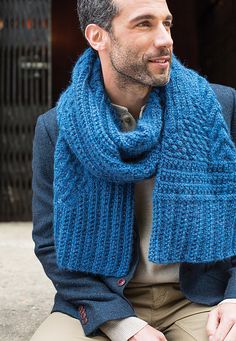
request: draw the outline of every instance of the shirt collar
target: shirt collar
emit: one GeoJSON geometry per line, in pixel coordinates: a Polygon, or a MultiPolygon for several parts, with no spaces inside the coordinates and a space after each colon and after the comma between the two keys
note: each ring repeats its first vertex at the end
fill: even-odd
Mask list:
{"type": "MultiPolygon", "coordinates": [[[[112,106],[116,108],[119,114],[129,113],[131,115],[126,107],[122,106],[112,103],[112,106]]],[[[143,112],[146,106],[145,104],[143,107],[142,105],[139,115],[139,119],[142,118],[143,112]]]]}

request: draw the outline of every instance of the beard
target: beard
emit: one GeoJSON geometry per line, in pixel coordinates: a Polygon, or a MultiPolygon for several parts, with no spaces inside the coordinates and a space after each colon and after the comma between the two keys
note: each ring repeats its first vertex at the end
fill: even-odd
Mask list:
{"type": "Polygon", "coordinates": [[[138,54],[137,51],[122,47],[118,40],[113,36],[111,37],[112,47],[109,55],[110,57],[111,65],[116,73],[119,84],[121,87],[125,87],[130,84],[143,86],[148,87],[164,86],[169,82],[170,76],[170,69],[172,58],[172,54],[169,48],[161,48],[156,52],[155,56],[151,55],[145,55],[144,54],[142,58],[138,58],[138,54]],[[170,56],[169,68],[165,69],[160,69],[156,72],[151,70],[151,65],[150,58],[159,58],[163,56],[170,56]]]}

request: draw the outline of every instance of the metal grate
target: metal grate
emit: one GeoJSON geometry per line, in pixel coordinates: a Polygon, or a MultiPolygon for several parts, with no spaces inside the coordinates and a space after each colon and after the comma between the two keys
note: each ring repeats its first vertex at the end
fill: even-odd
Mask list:
{"type": "Polygon", "coordinates": [[[37,116],[48,109],[51,104],[51,0],[0,0],[0,63],[1,67],[0,82],[0,221],[31,220],[31,172],[32,142],[35,124],[37,116]]]}

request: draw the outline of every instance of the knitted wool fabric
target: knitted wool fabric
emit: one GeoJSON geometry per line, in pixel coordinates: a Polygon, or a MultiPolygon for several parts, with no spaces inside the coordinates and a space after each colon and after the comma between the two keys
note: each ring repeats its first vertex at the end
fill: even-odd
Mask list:
{"type": "Polygon", "coordinates": [[[128,274],[133,248],[134,206],[134,183],[155,176],[153,195],[153,225],[149,248],[149,260],[156,263],[197,262],[206,262],[224,259],[236,254],[236,151],[221,113],[221,108],[208,82],[193,71],[185,68],[174,56],[173,60],[170,81],[165,87],[153,88],[142,117],[138,122],[135,130],[130,132],[121,132],[116,113],[104,89],[99,58],[92,49],[88,49],[79,59],[74,68],[71,83],[59,100],[57,107],[59,134],[55,152],[54,185],[54,230],[57,259],[60,268],[110,276],[120,276],[128,274]]]}

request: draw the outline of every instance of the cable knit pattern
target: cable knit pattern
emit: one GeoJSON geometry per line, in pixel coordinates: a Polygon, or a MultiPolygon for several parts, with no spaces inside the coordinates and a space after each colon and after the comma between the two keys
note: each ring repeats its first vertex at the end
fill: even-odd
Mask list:
{"type": "Polygon", "coordinates": [[[57,107],[59,134],[55,152],[54,175],[54,231],[58,265],[69,270],[87,272],[109,276],[122,276],[128,274],[133,248],[134,202],[134,183],[155,176],[153,195],[153,225],[149,248],[149,260],[156,263],[199,262],[215,261],[236,255],[236,151],[221,113],[221,108],[208,82],[193,71],[185,68],[174,56],[173,60],[170,81],[165,87],[153,88],[142,117],[138,122],[135,130],[122,133],[117,117],[104,88],[99,57],[90,47],[79,59],[74,68],[71,83],[59,99],[57,107]]]}

